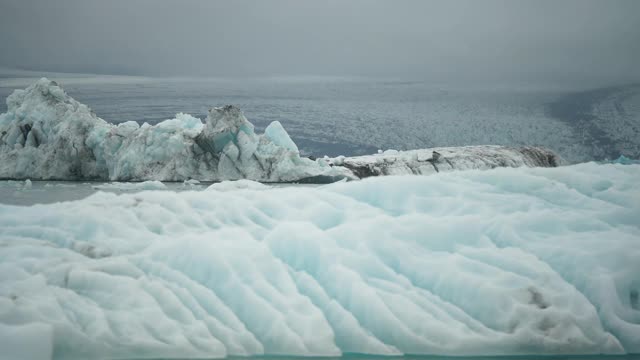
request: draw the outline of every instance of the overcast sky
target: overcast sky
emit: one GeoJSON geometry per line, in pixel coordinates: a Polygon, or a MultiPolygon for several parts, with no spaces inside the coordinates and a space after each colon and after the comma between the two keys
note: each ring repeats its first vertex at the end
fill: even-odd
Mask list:
{"type": "Polygon", "coordinates": [[[625,83],[640,80],[640,0],[477,0],[355,1],[351,0],[227,1],[103,0],[0,0],[0,66],[52,71],[173,76],[191,75],[230,76],[309,75],[405,77],[446,81],[531,81],[625,83]]]}

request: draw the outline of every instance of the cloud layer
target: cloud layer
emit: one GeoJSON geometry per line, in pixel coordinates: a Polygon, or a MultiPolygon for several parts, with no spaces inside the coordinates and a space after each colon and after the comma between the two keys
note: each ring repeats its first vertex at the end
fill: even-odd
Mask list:
{"type": "Polygon", "coordinates": [[[484,0],[480,1],[284,1],[189,1],[141,0],[137,1],[29,0],[20,1],[0,0],[0,45],[0,66],[57,71],[157,75],[255,76],[274,75],[398,76],[438,81],[472,82],[477,81],[521,82],[533,81],[622,83],[640,80],[640,2],[632,0],[599,1],[595,0],[531,1],[484,0]]]}

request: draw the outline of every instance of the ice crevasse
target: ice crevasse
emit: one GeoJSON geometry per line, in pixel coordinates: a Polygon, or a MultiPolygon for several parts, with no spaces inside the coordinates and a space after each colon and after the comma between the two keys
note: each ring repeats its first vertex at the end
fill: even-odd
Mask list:
{"type": "Polygon", "coordinates": [[[313,188],[299,187],[277,188],[247,181],[216,184],[204,192],[147,191],[121,195],[100,192],[83,200],[28,207],[0,205],[0,347],[17,353],[15,338],[35,355],[69,358],[183,358],[270,355],[336,356],[348,353],[389,355],[408,354],[482,355],[639,353],[640,349],[640,189],[640,165],[588,163],[554,168],[503,168],[490,171],[449,172],[427,177],[408,176],[380,177],[313,188]]]}
{"type": "Polygon", "coordinates": [[[476,146],[418,150],[407,152],[390,151],[383,154],[361,157],[312,160],[301,156],[296,145],[279,122],[273,121],[262,134],[256,134],[253,126],[236,106],[211,108],[205,122],[188,114],[178,113],[174,119],[165,120],[153,126],[146,123],[140,125],[133,121],[113,125],[99,118],[86,106],[73,99],[56,83],[43,78],[24,90],[17,90],[7,98],[8,111],[0,116],[0,179],[92,180],[135,181],[183,181],[191,179],[210,181],[245,179],[267,182],[287,182],[298,181],[327,183],[342,179],[356,179],[370,176],[408,174],[431,174],[444,171],[479,168],[484,169],[508,166],[557,166],[562,162],[552,151],[535,147],[513,148],[498,146],[476,146]]]}

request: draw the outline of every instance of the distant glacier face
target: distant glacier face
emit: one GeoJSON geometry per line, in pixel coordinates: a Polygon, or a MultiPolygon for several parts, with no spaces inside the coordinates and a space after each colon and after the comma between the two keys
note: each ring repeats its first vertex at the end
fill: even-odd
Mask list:
{"type": "Polygon", "coordinates": [[[411,176],[383,177],[311,188],[298,187],[274,188],[246,181],[217,184],[203,192],[146,191],[121,195],[100,192],[83,200],[28,207],[0,205],[0,349],[17,352],[29,350],[33,355],[69,357],[162,358],[224,357],[238,355],[303,355],[336,356],[347,353],[391,355],[406,354],[479,355],[640,353],[640,165],[601,165],[590,163],[556,168],[512,168],[444,173],[429,177],[411,176]]]}

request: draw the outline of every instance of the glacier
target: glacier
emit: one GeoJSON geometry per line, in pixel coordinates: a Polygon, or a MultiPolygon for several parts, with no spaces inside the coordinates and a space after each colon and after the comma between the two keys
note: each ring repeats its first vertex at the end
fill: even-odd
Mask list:
{"type": "Polygon", "coordinates": [[[256,134],[253,126],[236,106],[229,106],[211,108],[204,123],[199,119],[183,113],[152,126],[131,121],[113,125],[96,116],[89,107],[74,100],[56,82],[43,78],[24,90],[17,90],[7,97],[7,112],[0,116],[0,179],[146,181],[218,181],[244,179],[266,182],[298,182],[325,183],[345,179],[357,179],[373,175],[429,174],[441,171],[527,166],[557,166],[565,162],[551,150],[535,147],[514,148],[499,146],[481,146],[429,149],[401,152],[388,151],[382,154],[351,158],[322,158],[313,160],[301,156],[298,148],[278,121],[271,122],[262,134],[256,134]]]}
{"type": "Polygon", "coordinates": [[[0,347],[21,358],[217,358],[260,355],[335,356],[354,353],[384,355],[419,354],[446,355],[607,354],[640,353],[640,165],[586,163],[552,168],[502,168],[438,173],[433,176],[388,176],[312,187],[298,186],[270,186],[247,180],[219,182],[202,191],[179,192],[146,190],[134,193],[99,192],[82,200],[25,206],[0,205],[0,347]]]}

